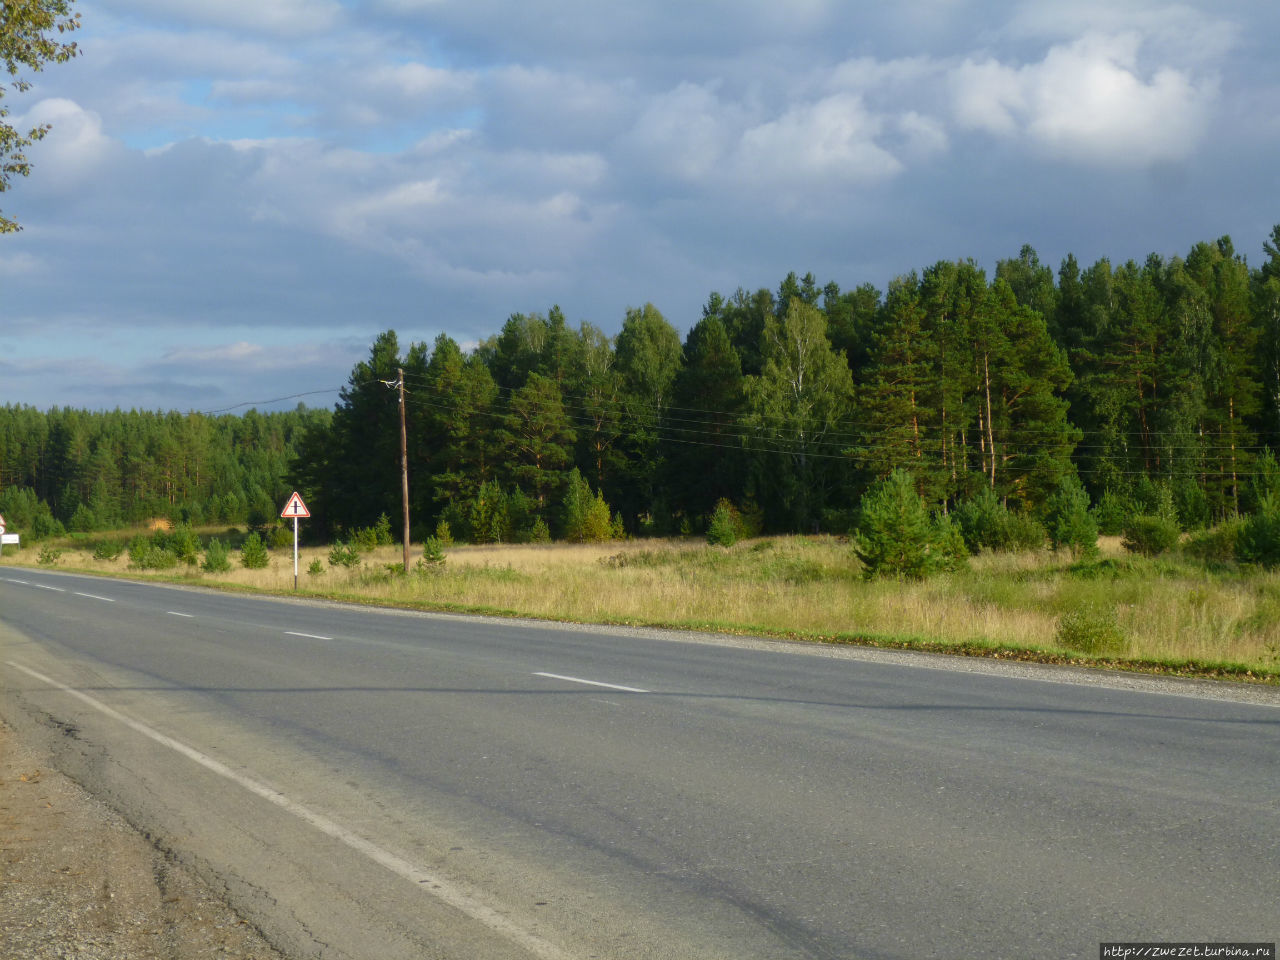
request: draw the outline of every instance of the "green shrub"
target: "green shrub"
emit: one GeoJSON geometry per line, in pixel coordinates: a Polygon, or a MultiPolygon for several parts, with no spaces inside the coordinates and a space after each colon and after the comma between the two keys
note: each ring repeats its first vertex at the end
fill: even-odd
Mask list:
{"type": "Polygon", "coordinates": [[[1047,537],[1046,528],[1033,517],[1020,513],[1010,511],[1008,515],[1006,534],[1007,550],[1012,551],[1023,551],[1038,550],[1044,547],[1047,537]]]}
{"type": "Polygon", "coordinates": [[[1194,479],[1184,478],[1174,483],[1172,488],[1175,510],[1181,526],[1184,530],[1201,530],[1210,525],[1211,513],[1208,498],[1202,485],[1194,479]]]}
{"type": "Polygon", "coordinates": [[[1134,511],[1133,506],[1128,497],[1108,489],[1102,495],[1093,511],[1099,533],[1108,536],[1114,536],[1122,534],[1126,525],[1134,511]]]}
{"type": "Polygon", "coordinates": [[[717,503],[715,509],[710,518],[706,534],[708,543],[716,546],[731,547],[739,540],[740,527],[736,511],[731,503],[726,498],[721,498],[717,503]]]}
{"type": "Polygon", "coordinates": [[[1221,563],[1235,560],[1237,556],[1237,544],[1245,522],[1243,518],[1233,518],[1210,528],[1196,532],[1183,544],[1183,551],[1187,556],[1205,563],[1221,563]]]}
{"type": "Polygon", "coordinates": [[[93,555],[94,559],[104,561],[112,561],[118,558],[124,550],[125,546],[120,540],[108,539],[99,541],[95,546],[93,555]]]}
{"type": "Polygon", "coordinates": [[[496,480],[483,483],[468,505],[468,517],[472,540],[476,543],[494,543],[510,541],[510,523],[507,498],[496,480]]]}
{"type": "Polygon", "coordinates": [[[582,530],[582,537],[585,542],[600,543],[609,541],[613,535],[613,530],[611,510],[604,498],[602,492],[597,491],[594,498],[589,502],[582,530]]]}
{"type": "Polygon", "coordinates": [[[1268,492],[1262,495],[1256,512],[1247,518],[1240,530],[1236,545],[1236,556],[1241,562],[1258,564],[1268,568],[1280,565],[1280,495],[1268,492]]]}
{"type": "Polygon", "coordinates": [[[32,540],[38,540],[62,537],[66,535],[66,531],[62,523],[53,517],[47,506],[42,501],[40,505],[44,510],[38,510],[33,517],[30,528],[32,540]]]}
{"type": "Polygon", "coordinates": [[[38,555],[38,563],[42,565],[55,565],[62,555],[62,551],[49,545],[45,545],[40,548],[38,555]]]}
{"type": "Polygon", "coordinates": [[[1148,557],[1159,556],[1177,545],[1181,532],[1172,490],[1167,483],[1153,484],[1144,477],[1139,485],[1140,501],[1147,505],[1144,512],[1132,515],[1125,525],[1123,545],[1126,549],[1148,557]]]}
{"type": "Polygon", "coordinates": [[[247,569],[263,569],[269,565],[269,558],[267,548],[256,531],[249,534],[241,548],[241,565],[247,569]]]}
{"type": "Polygon", "coordinates": [[[576,466],[570,473],[562,500],[563,538],[570,542],[582,542],[585,538],[585,526],[588,509],[593,499],[590,487],[576,466]]]}
{"type": "Polygon", "coordinates": [[[533,531],[538,515],[538,502],[524,491],[517,485],[505,496],[506,514],[506,534],[513,543],[528,543],[532,541],[533,531]]]}
{"type": "Polygon", "coordinates": [[[293,531],[291,526],[280,525],[272,528],[269,537],[270,547],[274,549],[282,549],[291,548],[293,544],[293,531]]]}
{"type": "Polygon", "coordinates": [[[456,542],[474,542],[470,526],[468,504],[452,500],[444,506],[441,516],[441,521],[449,526],[450,540],[456,542]]]}
{"type": "Polygon", "coordinates": [[[230,571],[231,565],[228,552],[219,539],[213,538],[205,549],[205,556],[200,568],[209,573],[222,573],[230,571]]]}
{"type": "Polygon", "coordinates": [[[312,576],[316,576],[324,573],[325,569],[319,558],[315,558],[311,562],[307,569],[307,573],[312,576]]]}
{"type": "Polygon", "coordinates": [[[1095,557],[1098,552],[1097,542],[1098,528],[1094,515],[1090,513],[1089,497],[1078,477],[1072,474],[1062,479],[1046,503],[1046,522],[1049,539],[1055,550],[1067,548],[1076,559],[1095,557]]]}
{"type": "Polygon", "coordinates": [[[546,523],[541,517],[537,517],[530,532],[530,542],[534,543],[545,544],[550,542],[551,538],[550,531],[546,523]]]}
{"type": "Polygon", "coordinates": [[[388,515],[384,511],[379,517],[372,529],[373,531],[376,545],[381,546],[386,546],[391,545],[394,541],[391,529],[391,523],[388,515]]]}
{"type": "Polygon", "coordinates": [[[1044,528],[1032,518],[1008,510],[990,487],[983,487],[977,494],[957,506],[952,512],[951,519],[955,523],[967,551],[974,552],[983,549],[998,551],[1015,551],[1041,548],[1046,536],[1044,528]]]}
{"type": "Polygon", "coordinates": [[[349,568],[353,568],[361,563],[360,549],[352,543],[339,541],[332,546],[329,555],[329,566],[334,567],[339,566],[349,568]]]}
{"type": "Polygon", "coordinates": [[[447,519],[441,518],[438,522],[435,529],[435,537],[440,543],[444,547],[452,546],[454,541],[450,524],[447,519]]]}
{"type": "Polygon", "coordinates": [[[1117,622],[1114,611],[1087,607],[1062,615],[1055,635],[1060,646],[1092,656],[1106,656],[1122,653],[1128,643],[1117,622]]]}
{"type": "Polygon", "coordinates": [[[963,550],[963,543],[954,525],[939,519],[931,519],[924,503],[916,491],[911,474],[896,469],[890,476],[867,492],[862,498],[855,550],[857,556],[864,565],[866,577],[887,576],[910,579],[918,579],[958,564],[957,547],[963,550]]]}
{"type": "Polygon", "coordinates": [[[959,503],[952,512],[954,521],[957,525],[968,549],[974,553],[983,548],[996,550],[1004,548],[1004,520],[1008,513],[990,487],[983,487],[976,495],[959,503]]]}
{"type": "Polygon", "coordinates": [[[198,562],[200,547],[199,540],[189,525],[185,523],[179,523],[169,534],[157,533],[153,539],[156,545],[162,549],[172,554],[180,561],[193,566],[198,562]]]}
{"type": "MultiPolygon", "coordinates": [[[[736,507],[740,539],[747,539],[758,537],[764,529],[764,517],[763,510],[753,498],[749,497],[736,507]]],[[[856,517],[857,511],[852,511],[848,524],[842,532],[850,532],[856,525],[856,517]]]]}
{"type": "Polygon", "coordinates": [[[1171,549],[1178,543],[1180,531],[1177,521],[1171,517],[1149,514],[1131,516],[1125,527],[1123,545],[1127,550],[1149,557],[1159,556],[1171,549]]]}
{"type": "Polygon", "coordinates": [[[92,531],[97,525],[97,519],[91,509],[85,503],[79,503],[67,524],[72,531],[83,532],[92,531]]]}
{"type": "MultiPolygon", "coordinates": [[[[963,565],[969,553],[959,528],[949,516],[939,511],[931,516],[930,529],[932,544],[933,572],[956,570],[963,565]]],[[[1042,530],[1037,543],[1043,544],[1042,530]]],[[[1040,529],[1037,523],[1035,528],[1040,529]]]]}
{"type": "Polygon", "coordinates": [[[170,550],[151,543],[144,552],[140,561],[135,565],[142,569],[161,570],[171,569],[178,566],[181,561],[177,555],[170,550]]]}
{"type": "Polygon", "coordinates": [[[373,551],[378,545],[378,538],[376,529],[372,527],[358,528],[353,532],[350,544],[354,546],[363,552],[368,553],[373,551]]]}
{"type": "MultiPolygon", "coordinates": [[[[153,536],[137,535],[130,540],[128,547],[129,566],[136,569],[149,570],[165,570],[175,568],[181,561],[179,555],[171,546],[173,535],[158,530],[153,536]]],[[[179,536],[177,542],[180,546],[188,542],[179,536]]]]}
{"type": "Polygon", "coordinates": [[[1244,490],[1245,512],[1256,513],[1268,495],[1280,496],[1280,463],[1272,450],[1266,449],[1256,460],[1253,465],[1253,477],[1244,490]]]}
{"type": "Polygon", "coordinates": [[[127,549],[128,553],[130,566],[140,567],[148,549],[151,547],[151,541],[149,537],[139,534],[130,539],[127,549]]]}
{"type": "Polygon", "coordinates": [[[444,546],[437,537],[429,537],[424,541],[422,562],[428,567],[437,569],[442,568],[446,561],[444,546]]]}

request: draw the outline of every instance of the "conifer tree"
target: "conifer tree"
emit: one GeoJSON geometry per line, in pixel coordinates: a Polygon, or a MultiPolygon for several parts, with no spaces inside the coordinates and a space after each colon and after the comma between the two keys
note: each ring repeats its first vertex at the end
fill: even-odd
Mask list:
{"type": "Polygon", "coordinates": [[[571,463],[575,432],[564,407],[560,389],[554,381],[537,373],[531,373],[525,386],[514,391],[498,437],[507,451],[506,475],[532,495],[541,511],[558,495],[566,480],[571,463]]]}
{"type": "Polygon", "coordinates": [[[673,406],[663,447],[664,481],[673,510],[689,516],[702,516],[721,498],[741,499],[747,455],[742,449],[739,423],[744,401],[744,382],[738,355],[722,322],[714,316],[704,318],[690,330],[683,349],[684,362],[672,386],[673,406]]]}
{"type": "Polygon", "coordinates": [[[886,302],[871,332],[870,362],[857,391],[857,423],[865,439],[850,451],[870,478],[884,478],[896,468],[907,469],[920,478],[936,478],[933,410],[929,407],[935,363],[934,344],[926,328],[918,278],[913,274],[890,283],[886,302]]]}

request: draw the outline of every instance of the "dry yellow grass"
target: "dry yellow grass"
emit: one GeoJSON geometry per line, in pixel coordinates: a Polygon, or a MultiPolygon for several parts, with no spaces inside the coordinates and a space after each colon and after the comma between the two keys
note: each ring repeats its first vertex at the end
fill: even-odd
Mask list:
{"type": "MultiPolygon", "coordinates": [[[[363,556],[357,568],[330,567],[328,548],[303,548],[299,561],[299,590],[304,593],[437,608],[498,611],[558,619],[658,624],[831,637],[915,638],[952,644],[1059,651],[1058,626],[1063,614],[1084,609],[1111,613],[1128,640],[1127,657],[1141,660],[1234,663],[1259,672],[1280,672],[1280,574],[1212,574],[1192,563],[1157,563],[1128,556],[1115,539],[1102,541],[1103,562],[1081,571],[1053,553],[985,554],[970,559],[967,570],[914,583],[863,580],[848,544],[835,537],[777,537],[741,543],[726,551],[695,540],[646,540],[596,545],[507,545],[450,547],[444,568],[403,577],[388,572],[403,562],[400,547],[383,547],[363,556]],[[307,573],[314,560],[324,572],[307,573]]],[[[293,592],[292,549],[273,550],[267,570],[245,570],[232,553],[233,570],[217,575],[186,571],[192,578],[270,591],[293,592]]],[[[88,550],[66,549],[57,566],[135,576],[125,556],[109,561],[94,560],[88,550]]],[[[35,563],[35,550],[24,550],[16,562],[35,563]]]]}

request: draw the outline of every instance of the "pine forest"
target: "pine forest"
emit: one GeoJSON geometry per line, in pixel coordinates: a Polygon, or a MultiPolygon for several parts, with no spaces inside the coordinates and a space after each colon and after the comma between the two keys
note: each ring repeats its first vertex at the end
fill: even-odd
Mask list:
{"type": "Polygon", "coordinates": [[[403,369],[413,537],[424,538],[445,524],[459,540],[514,542],[583,536],[582,518],[596,506],[595,536],[704,533],[726,509],[746,531],[844,533],[857,526],[865,495],[895,478],[937,517],[954,519],[970,548],[983,546],[982,517],[1056,541],[1069,503],[1086,510],[1103,532],[1117,532],[1136,517],[1158,518],[1188,532],[1268,510],[1280,513],[1280,470],[1272,453],[1280,442],[1280,232],[1274,229],[1255,268],[1225,239],[1197,244],[1183,256],[1083,266],[1069,255],[1054,273],[1029,246],[988,274],[972,261],[941,262],[877,289],[867,283],[850,290],[790,273],[776,289],[711,294],[685,337],[652,304],[629,310],[613,338],[588,321],[572,327],[560,309],[512,316],[470,352],[442,333],[433,343],[401,343],[392,329],[378,336],[332,409],[227,415],[0,407],[0,515],[31,539],[140,524],[158,517],[185,523],[270,527],[291,490],[299,490],[312,510],[307,536],[333,539],[401,515],[398,373],[403,369]]]}

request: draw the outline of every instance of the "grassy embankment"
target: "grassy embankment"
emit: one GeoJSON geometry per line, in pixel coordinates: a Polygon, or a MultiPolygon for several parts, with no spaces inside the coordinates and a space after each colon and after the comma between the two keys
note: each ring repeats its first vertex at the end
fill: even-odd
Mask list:
{"type": "MultiPolygon", "coordinates": [[[[1102,559],[1077,565],[1051,551],[971,557],[967,570],[915,583],[864,580],[848,543],[833,537],[774,537],[743,542],[727,550],[692,540],[645,540],[597,545],[452,546],[442,567],[406,577],[389,572],[403,557],[399,546],[377,548],[355,568],[329,567],[327,548],[303,548],[298,589],[302,595],[429,609],[491,613],[586,622],[641,624],[924,649],[1012,659],[1086,663],[1155,672],[1280,682],[1280,574],[1173,559],[1149,560],[1127,554],[1114,539],[1104,540],[1102,559]],[[1069,638],[1061,624],[1083,615],[1084,630],[1069,638]],[[307,568],[317,559],[324,572],[309,575],[307,568]]],[[[55,568],[270,592],[293,593],[292,548],[273,551],[268,569],[246,571],[235,560],[229,573],[207,574],[188,566],[163,574],[130,570],[127,554],[110,561],[93,559],[93,540],[60,542],[55,568]]],[[[0,562],[36,566],[38,550],[29,548],[0,562]]]]}

